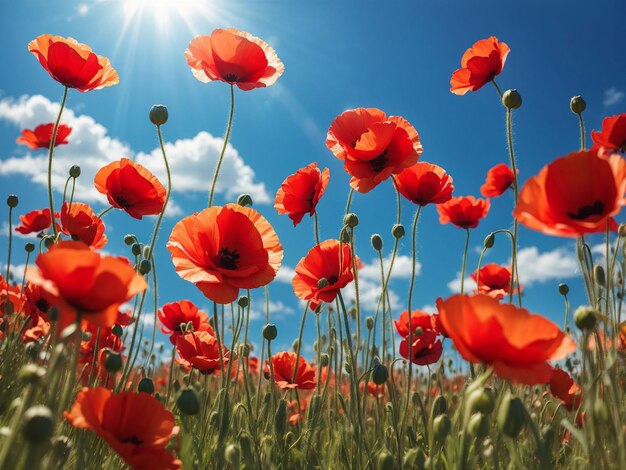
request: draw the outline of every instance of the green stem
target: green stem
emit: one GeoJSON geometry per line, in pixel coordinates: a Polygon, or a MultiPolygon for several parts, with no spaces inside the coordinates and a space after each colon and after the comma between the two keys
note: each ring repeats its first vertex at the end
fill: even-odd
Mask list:
{"type": "Polygon", "coordinates": [[[48,162],[48,192],[50,213],[52,221],[52,226],[55,239],[57,235],[57,230],[56,225],[54,222],[54,208],[52,186],[52,165],[54,148],[55,146],[58,128],[61,118],[67,99],[69,88],[65,85],[60,108],[53,130],[49,149],[48,162]]]}
{"type": "Polygon", "coordinates": [[[582,116],[582,113],[577,113],[579,119],[580,139],[580,146],[581,144],[580,150],[585,150],[586,148],[586,137],[584,120],[582,116]]]}
{"type": "Polygon", "coordinates": [[[316,244],[320,244],[319,228],[318,215],[316,211],[314,214],[314,232],[316,244]]]}
{"type": "Polygon", "coordinates": [[[11,260],[12,250],[12,230],[13,232],[12,224],[12,217],[13,207],[9,205],[8,238],[8,252],[6,272],[6,278],[5,278],[7,293],[8,297],[8,288],[10,281],[9,277],[10,273],[11,260]]]}
{"type": "Polygon", "coordinates": [[[495,80],[496,79],[492,79],[492,82],[496,89],[496,90],[500,97],[501,99],[503,96],[503,94],[500,89],[495,80]]]}
{"type": "Polygon", "coordinates": [[[298,341],[298,346],[296,352],[296,359],[293,372],[292,379],[292,383],[295,383],[297,375],[298,368],[300,355],[303,332],[306,318],[309,307],[310,302],[307,302],[303,314],[299,332],[298,341]]]}
{"type": "Polygon", "coordinates": [[[466,263],[468,247],[469,244],[470,232],[468,228],[466,228],[466,236],[464,248],[462,261],[461,282],[461,294],[465,293],[464,292],[465,270],[466,272],[466,263]]]}
{"type": "Polygon", "coordinates": [[[97,216],[99,218],[101,218],[116,207],[112,206],[109,206],[109,207],[100,212],[97,216]]]}
{"type": "Polygon", "coordinates": [[[351,187],[349,193],[347,200],[345,212],[345,216],[346,215],[349,213],[351,205],[353,195],[354,191],[354,188],[351,187]]]}
{"type": "Polygon", "coordinates": [[[234,112],[234,88],[231,83],[230,90],[231,102],[229,116],[226,130],[223,143],[222,149],[219,156],[214,174],[210,192],[209,191],[208,207],[211,207],[213,201],[214,193],[219,173],[223,160],[226,148],[229,140],[232,127],[233,118],[234,112]]]}
{"type": "MultiPolygon", "coordinates": [[[[512,129],[512,108],[507,108],[506,118],[507,136],[507,141],[511,168],[513,175],[514,205],[514,209],[516,208],[518,201],[518,181],[513,142],[512,129]]],[[[509,302],[512,303],[516,282],[518,287],[518,300],[521,308],[521,293],[519,290],[519,275],[517,271],[517,256],[518,234],[518,221],[515,217],[513,223],[512,258],[511,277],[509,297],[509,302]]]]}

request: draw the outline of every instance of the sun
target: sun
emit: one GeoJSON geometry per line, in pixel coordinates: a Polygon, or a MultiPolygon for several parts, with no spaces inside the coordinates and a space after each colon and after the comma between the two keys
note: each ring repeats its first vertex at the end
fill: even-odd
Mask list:
{"type": "Polygon", "coordinates": [[[124,0],[123,5],[123,12],[124,18],[127,23],[150,16],[158,27],[166,27],[176,15],[186,21],[198,14],[207,15],[207,2],[200,0],[124,0]]]}

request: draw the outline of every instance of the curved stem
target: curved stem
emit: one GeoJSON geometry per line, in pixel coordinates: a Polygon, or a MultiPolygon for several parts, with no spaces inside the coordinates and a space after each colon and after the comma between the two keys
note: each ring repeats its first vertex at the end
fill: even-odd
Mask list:
{"type": "Polygon", "coordinates": [[[292,379],[292,383],[295,383],[297,375],[298,368],[301,349],[301,344],[306,317],[309,307],[310,302],[307,302],[303,314],[299,332],[298,341],[298,347],[296,353],[296,359],[293,372],[292,379]]]}
{"type": "Polygon", "coordinates": [[[498,94],[499,94],[500,98],[502,98],[503,94],[500,89],[495,80],[496,79],[492,79],[492,82],[495,87],[498,94]]]}
{"type": "Polygon", "coordinates": [[[6,276],[5,280],[7,287],[7,296],[8,294],[8,288],[10,281],[9,277],[10,273],[11,260],[12,248],[12,217],[13,207],[9,205],[8,238],[8,253],[6,271],[6,276]]]}
{"type": "Polygon", "coordinates": [[[585,150],[586,148],[586,142],[585,127],[584,120],[582,116],[582,113],[577,113],[579,119],[580,139],[580,143],[581,147],[580,150],[585,150]]]}
{"type": "Polygon", "coordinates": [[[170,198],[171,192],[171,174],[165,150],[161,130],[161,126],[157,126],[157,134],[161,151],[163,156],[167,179],[167,188],[165,201],[163,207],[163,209],[159,215],[152,237],[149,250],[148,259],[151,259],[153,256],[154,247],[157,235],[167,207],[170,198]]]}
{"type": "Polygon", "coordinates": [[[234,88],[231,83],[230,88],[231,102],[229,116],[226,130],[223,143],[222,149],[219,156],[214,174],[210,192],[209,191],[208,207],[211,207],[213,201],[214,193],[219,173],[223,160],[226,148],[229,140],[232,127],[233,116],[234,112],[234,88]]]}
{"type": "Polygon", "coordinates": [[[98,214],[97,215],[98,218],[101,218],[116,207],[112,206],[109,206],[109,207],[105,209],[98,214]]]}
{"type": "MultiPolygon", "coordinates": [[[[65,86],[60,108],[53,130],[49,149],[48,162],[48,191],[50,214],[52,219],[54,222],[54,209],[52,187],[52,169],[53,153],[56,141],[57,131],[66,102],[68,94],[69,88],[65,86]]],[[[56,225],[53,221],[52,225],[55,240],[57,235],[57,230],[56,225]]]]}
{"type": "Polygon", "coordinates": [[[314,214],[314,231],[316,244],[320,245],[319,226],[317,210],[314,214]]]}
{"type": "MultiPolygon", "coordinates": [[[[521,308],[521,292],[519,292],[519,276],[517,266],[518,225],[518,220],[514,217],[513,225],[512,254],[511,277],[509,297],[509,302],[512,303],[516,284],[517,282],[518,290],[518,301],[521,308]]],[[[514,208],[516,208],[518,201],[518,182],[517,173],[513,143],[512,130],[512,112],[511,108],[507,108],[506,120],[507,134],[507,141],[508,145],[511,169],[513,174],[514,208]]]]}
{"type": "Polygon", "coordinates": [[[465,270],[466,272],[466,261],[469,242],[470,234],[470,232],[468,228],[466,228],[466,236],[463,255],[462,261],[461,282],[461,292],[459,293],[463,294],[464,292],[465,270]]]}
{"type": "Polygon", "coordinates": [[[349,193],[347,200],[345,214],[346,215],[349,213],[351,205],[353,195],[354,191],[354,188],[351,187],[349,193]]]}

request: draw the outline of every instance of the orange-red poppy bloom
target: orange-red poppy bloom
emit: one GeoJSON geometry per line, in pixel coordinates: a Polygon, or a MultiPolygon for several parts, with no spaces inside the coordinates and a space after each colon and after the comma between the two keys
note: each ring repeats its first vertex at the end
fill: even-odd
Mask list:
{"type": "Polygon", "coordinates": [[[35,299],[33,295],[32,286],[26,286],[23,293],[18,286],[14,286],[9,283],[0,274],[0,339],[4,339],[7,330],[21,333],[21,340],[26,343],[39,340],[43,336],[47,335],[50,329],[50,323],[45,313],[48,308],[41,303],[34,304],[35,299]],[[12,312],[12,315],[4,315],[8,312],[12,312]],[[40,306],[42,310],[37,307],[40,306]]]}
{"type": "MultiPolygon", "coordinates": [[[[21,136],[15,141],[19,144],[23,144],[32,149],[49,149],[52,139],[52,135],[54,128],[54,123],[38,125],[34,130],[24,129],[21,136]]],[[[69,126],[60,123],[57,129],[57,133],[55,141],[55,146],[68,144],[67,138],[73,129],[69,126]]]]}
{"type": "Polygon", "coordinates": [[[49,208],[39,210],[35,210],[23,215],[19,216],[21,224],[14,229],[21,234],[39,233],[49,228],[52,222],[51,220],[49,208]]]}
{"type": "Polygon", "coordinates": [[[315,162],[314,162],[286,178],[277,192],[274,206],[279,214],[287,214],[295,226],[300,223],[305,214],[314,215],[316,210],[316,206],[324,193],[330,178],[330,173],[328,167],[321,171],[315,162]]]}
{"type": "Polygon", "coordinates": [[[113,162],[101,168],[97,173],[94,180],[95,189],[101,193],[106,195],[109,203],[114,207],[124,210],[134,218],[141,219],[145,215],[153,215],[160,214],[165,203],[166,191],[164,187],[156,177],[143,166],[127,158],[113,162]]]}
{"type": "Polygon", "coordinates": [[[450,82],[451,87],[450,91],[455,94],[459,95],[463,95],[470,91],[476,91],[494,79],[502,70],[510,49],[505,43],[499,42],[496,37],[492,36],[489,38],[477,41],[474,45],[463,54],[461,61],[461,68],[453,72],[450,82]]]}
{"type": "Polygon", "coordinates": [[[457,349],[465,360],[475,363],[484,363],[492,365],[499,376],[505,379],[530,385],[548,383],[552,375],[552,368],[547,361],[562,359],[577,348],[574,341],[560,330],[558,326],[546,318],[510,304],[501,304],[490,296],[479,294],[472,297],[460,293],[445,300],[437,299],[437,306],[441,321],[457,349]]]}
{"type": "Polygon", "coordinates": [[[483,196],[488,197],[497,197],[503,194],[513,185],[514,179],[513,173],[510,167],[503,163],[501,163],[488,170],[485,183],[481,186],[480,191],[483,196]]]}
{"type": "Polygon", "coordinates": [[[456,227],[465,229],[477,227],[480,220],[486,216],[490,208],[490,203],[489,199],[476,198],[473,196],[460,196],[458,197],[453,197],[447,202],[437,205],[437,210],[439,214],[439,220],[441,224],[453,223],[456,227]]]}
{"type": "Polygon", "coordinates": [[[215,29],[210,36],[198,36],[191,40],[188,48],[185,52],[185,57],[195,77],[202,82],[221,81],[236,85],[243,90],[249,90],[274,84],[284,71],[284,66],[272,47],[262,40],[248,33],[232,28],[227,29],[215,29]]]}
{"type": "MultiPolygon", "coordinates": [[[[273,355],[271,359],[276,386],[282,389],[298,389],[309,390],[315,388],[316,384],[316,373],[315,368],[308,363],[301,355],[298,359],[296,375],[294,380],[294,372],[297,354],[293,352],[280,352],[273,355]]],[[[269,363],[266,363],[265,369],[266,377],[269,373],[269,363]]]]}
{"type": "Polygon", "coordinates": [[[602,122],[602,131],[591,131],[591,137],[595,145],[610,151],[626,152],[626,113],[621,113],[623,114],[607,117],[602,122]]]}
{"type": "Polygon", "coordinates": [[[423,330],[420,335],[413,335],[413,346],[409,353],[409,341],[408,337],[402,340],[399,346],[399,352],[402,357],[409,359],[410,352],[412,356],[411,360],[414,364],[421,365],[429,365],[437,362],[441,357],[443,350],[442,340],[437,339],[437,332],[433,330],[423,330]]]}
{"type": "MultiPolygon", "coordinates": [[[[438,326],[436,320],[436,315],[431,315],[423,311],[416,309],[411,312],[411,317],[410,322],[414,333],[417,328],[421,328],[423,330],[433,330],[438,333],[438,326]]],[[[409,320],[408,311],[403,311],[398,320],[394,320],[394,324],[397,331],[400,336],[405,338],[409,336],[409,320]]]]}
{"type": "Polygon", "coordinates": [[[294,292],[297,297],[305,301],[310,301],[310,307],[314,310],[323,302],[330,302],[334,301],[340,289],[344,287],[354,279],[352,268],[351,250],[349,244],[342,244],[337,240],[330,239],[322,242],[311,249],[305,257],[301,259],[295,269],[295,275],[292,281],[294,292]],[[327,282],[320,284],[323,278],[327,282]]]}
{"type": "Polygon", "coordinates": [[[549,383],[551,392],[555,397],[559,398],[565,407],[570,411],[578,409],[582,401],[582,390],[574,381],[567,372],[561,369],[554,369],[549,383]]]}
{"type": "Polygon", "coordinates": [[[328,131],[326,144],[336,157],[344,161],[344,168],[348,174],[352,176],[350,183],[351,187],[362,193],[366,193],[391,176],[415,164],[422,152],[422,146],[417,132],[413,126],[402,117],[388,116],[381,110],[374,108],[359,108],[348,110],[335,118],[328,131]]]}
{"type": "Polygon", "coordinates": [[[474,293],[479,293],[486,294],[499,300],[510,293],[511,273],[511,268],[499,265],[496,263],[490,263],[485,265],[481,269],[469,275],[477,284],[477,288],[474,293]]]}
{"type": "Polygon", "coordinates": [[[88,204],[74,202],[70,205],[64,201],[60,215],[61,227],[61,231],[65,234],[71,236],[72,240],[77,241],[81,241],[94,249],[102,248],[107,242],[107,236],[104,234],[105,226],[102,220],[97,216],[88,204]]]}
{"type": "Polygon", "coordinates": [[[521,189],[518,203],[513,213],[517,220],[527,227],[551,235],[577,237],[585,234],[605,231],[608,223],[611,229],[616,230],[618,226],[612,217],[618,213],[625,202],[626,182],[626,162],[619,154],[599,155],[596,150],[574,152],[562,157],[543,167],[539,174],[529,179],[521,189]]]}
{"type": "Polygon", "coordinates": [[[167,247],[171,254],[173,263],[180,277],[194,283],[206,297],[220,304],[230,303],[236,299],[240,289],[249,289],[264,286],[274,279],[282,261],[283,249],[274,230],[267,220],[253,209],[240,206],[236,204],[228,204],[223,207],[214,206],[179,221],[173,228],[167,247]]]}
{"type": "Polygon", "coordinates": [[[59,309],[59,321],[61,325],[59,331],[76,320],[77,315],[103,328],[112,327],[117,318],[120,305],[147,287],[144,278],[136,272],[126,259],[100,255],[92,251],[82,242],[65,241],[52,245],[48,252],[40,254],[35,261],[37,266],[27,269],[27,278],[32,284],[41,287],[43,296],[49,304],[59,309]]]}
{"type": "MultiPolygon", "coordinates": [[[[183,367],[193,367],[201,372],[205,374],[210,374],[220,369],[221,367],[220,353],[217,340],[211,332],[207,331],[195,331],[177,336],[176,349],[180,357],[179,361],[183,367]]],[[[230,354],[222,343],[222,359],[227,366],[230,354]]]]}
{"type": "Polygon", "coordinates": [[[75,428],[92,430],[110,446],[132,468],[138,470],[179,470],[183,463],[165,448],[178,431],[174,415],[157,399],[146,393],[124,392],[117,394],[106,388],[98,387],[96,388],[83,388],[77,395],[71,410],[63,413],[66,420],[75,428]]]}
{"type": "Polygon", "coordinates": [[[183,335],[183,328],[190,324],[193,331],[206,331],[214,335],[213,330],[209,324],[207,314],[199,309],[195,304],[187,300],[183,300],[175,302],[167,303],[158,311],[158,318],[161,323],[160,329],[164,334],[168,334],[173,345],[177,345],[177,340],[179,336],[183,335]]]}
{"type": "Polygon", "coordinates": [[[108,58],[93,53],[90,47],[71,38],[66,38],[44,34],[29,43],[28,48],[52,78],[69,88],[74,88],[82,92],[99,89],[119,83],[119,78],[117,73],[111,65],[108,58]]]}
{"type": "Polygon", "coordinates": [[[405,198],[414,203],[423,206],[430,204],[441,204],[451,199],[454,188],[452,178],[447,174],[444,169],[436,165],[425,162],[419,162],[414,165],[404,170],[395,177],[395,187],[405,198]]]}

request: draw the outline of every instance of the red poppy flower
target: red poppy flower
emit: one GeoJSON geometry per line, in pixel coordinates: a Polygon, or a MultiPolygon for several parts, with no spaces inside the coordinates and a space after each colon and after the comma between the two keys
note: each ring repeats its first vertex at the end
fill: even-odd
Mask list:
{"type": "Polygon", "coordinates": [[[496,37],[492,36],[489,38],[477,41],[473,46],[464,53],[461,60],[461,68],[453,72],[450,82],[451,87],[450,91],[455,94],[459,95],[463,95],[469,91],[476,91],[494,79],[502,70],[510,49],[505,43],[499,42],[496,37]]]}
{"type": "Polygon", "coordinates": [[[595,151],[578,151],[557,159],[542,168],[538,175],[531,178],[525,183],[520,192],[518,204],[513,213],[519,222],[532,229],[551,235],[575,237],[589,233],[604,232],[608,221],[612,230],[617,230],[617,225],[612,217],[618,213],[625,201],[624,197],[626,190],[626,163],[620,155],[616,154],[606,156],[600,155],[595,151]]]}
{"type": "Polygon", "coordinates": [[[502,266],[495,263],[490,263],[483,266],[480,270],[470,274],[471,278],[478,284],[479,284],[475,292],[488,295],[498,300],[509,294],[510,290],[511,274],[511,269],[508,267],[502,266]]]}
{"type": "Polygon", "coordinates": [[[485,184],[482,185],[480,189],[482,195],[486,197],[498,197],[507,191],[512,185],[514,181],[514,176],[512,170],[508,165],[501,163],[488,170],[485,184]]]}
{"type": "Polygon", "coordinates": [[[0,275],[0,339],[3,339],[7,331],[11,331],[20,332],[22,341],[26,343],[38,340],[48,334],[50,329],[50,323],[44,311],[42,311],[33,304],[34,300],[32,286],[26,286],[23,293],[18,286],[14,286],[6,282],[4,278],[0,275]],[[5,317],[7,307],[6,304],[10,304],[10,310],[13,314],[5,317]]]}
{"type": "MultiPolygon", "coordinates": [[[[442,340],[437,339],[437,333],[433,330],[424,330],[422,333],[413,337],[413,347],[411,348],[412,356],[411,360],[414,364],[421,365],[429,365],[437,362],[441,357],[443,350],[442,340]]],[[[407,337],[401,341],[399,348],[399,352],[401,356],[407,359],[409,358],[409,341],[407,337]]]]}
{"type": "Polygon", "coordinates": [[[284,66],[273,49],[264,41],[248,33],[232,28],[226,30],[220,29],[214,30],[210,36],[197,36],[190,42],[185,54],[188,65],[192,68],[192,72],[197,79],[205,83],[217,80],[237,85],[241,90],[249,90],[274,84],[284,71],[284,66]]]}
{"type": "Polygon", "coordinates": [[[110,390],[102,387],[95,388],[83,388],[77,395],[71,410],[63,413],[66,420],[76,428],[93,430],[101,438],[132,468],[138,470],[179,470],[183,463],[165,448],[177,433],[178,429],[175,424],[175,417],[159,400],[146,393],[126,392],[115,394],[110,390]]]}
{"type": "Polygon", "coordinates": [[[51,225],[50,209],[48,208],[40,210],[35,210],[23,215],[18,216],[22,224],[14,228],[16,231],[23,234],[38,233],[48,229],[51,225]]]}
{"type": "Polygon", "coordinates": [[[452,197],[452,193],[454,189],[452,177],[447,174],[444,169],[436,165],[425,162],[419,162],[414,165],[404,170],[395,177],[395,187],[405,198],[414,203],[423,206],[430,204],[438,204],[446,202],[452,197]]]}
{"type": "Polygon", "coordinates": [[[106,195],[109,202],[112,206],[123,210],[136,219],[141,219],[145,215],[156,215],[162,212],[166,196],[166,190],[156,177],[144,167],[126,157],[105,166],[98,171],[94,180],[95,189],[101,193],[106,195]]]}
{"type": "Polygon", "coordinates": [[[578,409],[582,401],[582,391],[580,388],[569,375],[568,373],[561,369],[554,369],[550,381],[550,390],[553,395],[560,399],[567,410],[572,411],[578,409]]]}
{"type": "Polygon", "coordinates": [[[337,240],[326,240],[312,248],[305,257],[301,259],[295,269],[295,275],[292,282],[295,295],[305,301],[310,301],[310,306],[313,311],[323,302],[330,302],[334,301],[339,291],[353,280],[351,250],[349,245],[341,243],[337,240]],[[319,283],[320,279],[326,279],[327,285],[320,287],[319,283]]]}
{"type": "MultiPolygon", "coordinates": [[[[413,333],[418,328],[425,330],[433,330],[439,335],[435,315],[432,315],[417,309],[411,312],[411,318],[410,322],[413,327],[413,333]]],[[[398,320],[394,320],[394,324],[397,331],[400,336],[405,338],[409,336],[409,324],[408,311],[403,311],[398,320]]]]}
{"type": "Polygon", "coordinates": [[[86,245],[79,242],[65,241],[52,245],[48,252],[40,254],[36,260],[37,267],[28,268],[27,278],[32,284],[40,287],[48,303],[59,308],[60,331],[66,326],[75,321],[77,315],[103,328],[111,327],[115,322],[118,315],[119,306],[147,287],[145,280],[135,271],[127,260],[99,254],[88,249],[86,245]]]}
{"type": "Polygon", "coordinates": [[[160,329],[165,334],[170,335],[170,342],[176,346],[178,337],[184,334],[181,327],[191,323],[192,331],[206,331],[213,335],[213,330],[209,324],[207,314],[199,309],[196,305],[187,300],[183,300],[175,302],[167,303],[158,312],[158,318],[162,325],[160,329]]]}
{"type": "Polygon", "coordinates": [[[317,163],[314,162],[286,178],[277,192],[274,206],[279,214],[288,214],[294,225],[297,225],[307,213],[312,216],[315,214],[317,204],[324,193],[330,177],[329,169],[325,168],[322,172],[317,166],[317,163]]]}
{"type": "Polygon", "coordinates": [[[461,196],[457,197],[453,197],[448,201],[437,206],[437,210],[439,214],[439,221],[443,224],[452,223],[459,228],[476,228],[480,220],[486,216],[490,208],[490,203],[489,199],[476,198],[473,196],[461,196]]]}
{"type": "MultiPolygon", "coordinates": [[[[49,149],[52,139],[52,135],[54,128],[54,123],[38,125],[34,130],[24,129],[21,136],[15,141],[19,144],[23,144],[32,149],[49,149]]],[[[57,129],[57,133],[55,141],[55,147],[62,145],[68,144],[67,137],[71,134],[72,128],[64,124],[60,124],[57,129]]]]}
{"type": "MultiPolygon", "coordinates": [[[[193,367],[206,375],[221,369],[220,354],[217,340],[213,334],[207,331],[195,331],[178,336],[176,344],[176,349],[180,357],[179,361],[183,367],[193,367]]],[[[222,357],[226,367],[230,355],[225,346],[222,344],[222,357]]]]}
{"type": "MultiPolygon", "coordinates": [[[[298,364],[295,381],[293,377],[297,354],[293,352],[279,352],[271,357],[275,383],[281,389],[298,389],[309,390],[315,388],[316,384],[316,371],[301,355],[298,359],[298,364]]],[[[266,363],[265,370],[269,374],[269,363],[266,363]]]]}
{"type": "Polygon", "coordinates": [[[273,280],[280,266],[283,255],[283,249],[274,230],[267,220],[253,209],[240,206],[236,204],[228,204],[223,207],[214,206],[179,221],[173,228],[167,247],[171,254],[174,265],[179,276],[195,284],[209,299],[222,304],[230,303],[236,299],[240,289],[249,289],[264,286],[273,280]]]}
{"type": "Polygon", "coordinates": [[[97,216],[89,205],[81,203],[73,202],[70,206],[64,201],[60,215],[61,227],[61,231],[65,234],[71,236],[72,240],[77,241],[81,241],[94,249],[102,248],[107,242],[107,236],[104,234],[105,226],[101,219],[97,216]]]}
{"type": "Polygon", "coordinates": [[[591,137],[596,147],[602,147],[606,150],[622,152],[626,152],[626,113],[622,113],[622,114],[604,118],[602,125],[602,130],[599,132],[595,130],[591,132],[591,137]]]}
{"type": "Polygon", "coordinates": [[[417,132],[411,124],[401,117],[393,116],[387,117],[383,111],[375,108],[358,108],[353,110],[347,110],[335,118],[328,131],[326,144],[336,157],[344,161],[344,169],[352,176],[350,186],[363,194],[368,192],[393,174],[397,174],[416,163],[423,149],[417,132]]]}
{"type": "Polygon", "coordinates": [[[457,349],[465,360],[475,363],[484,363],[492,365],[499,376],[505,379],[530,385],[548,383],[552,375],[552,368],[546,361],[562,359],[577,348],[574,341],[563,333],[556,324],[541,316],[530,313],[526,310],[510,304],[501,304],[490,296],[479,294],[473,297],[457,294],[445,300],[438,299],[437,304],[441,321],[457,349]]]}
{"type": "Polygon", "coordinates": [[[84,92],[99,89],[119,83],[118,73],[111,66],[108,58],[93,53],[90,47],[71,38],[66,38],[44,34],[29,43],[28,48],[31,53],[37,57],[40,63],[53,79],[68,87],[84,92]]]}

